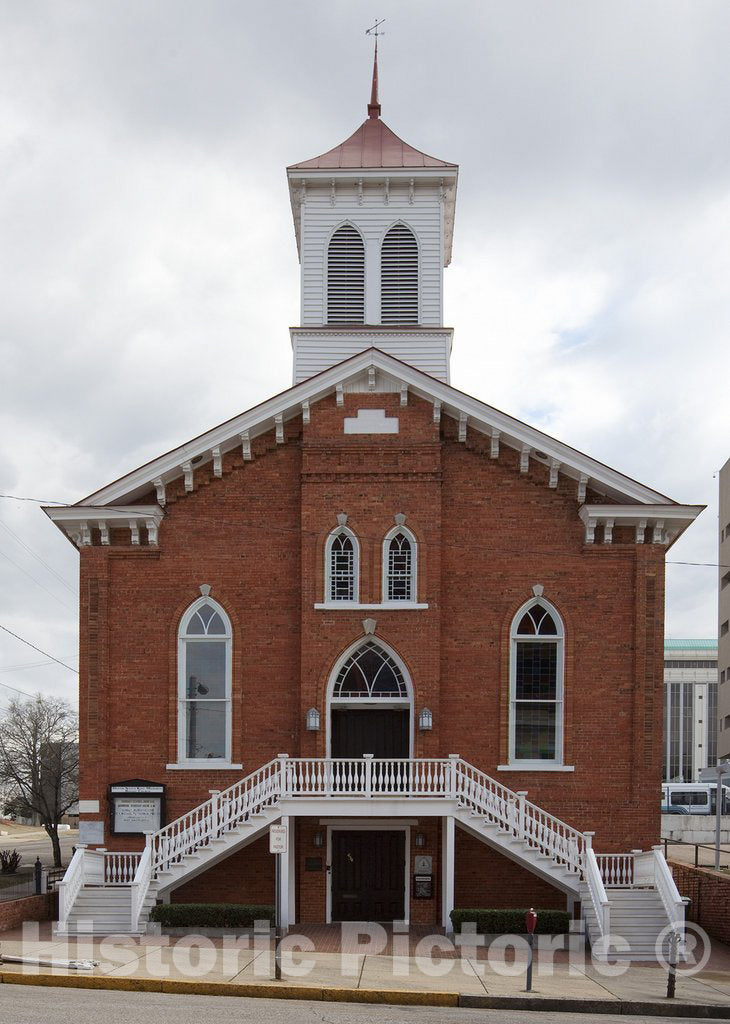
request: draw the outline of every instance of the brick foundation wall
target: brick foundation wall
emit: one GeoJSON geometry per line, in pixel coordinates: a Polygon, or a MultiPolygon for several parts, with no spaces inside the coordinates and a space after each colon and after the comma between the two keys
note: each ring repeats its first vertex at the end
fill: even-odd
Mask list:
{"type": "Polygon", "coordinates": [[[710,937],[730,945],[730,917],[728,913],[730,906],[730,877],[709,869],[670,861],[670,866],[675,882],[681,895],[690,898],[692,902],[688,909],[687,919],[696,923],[706,931],[710,937]]]}
{"type": "Polygon", "coordinates": [[[57,893],[48,893],[42,895],[32,896],[20,899],[0,902],[0,932],[16,928],[27,921],[39,921],[55,920],[57,916],[57,893]]]}
{"type": "Polygon", "coordinates": [[[455,881],[454,904],[455,908],[517,908],[533,906],[537,909],[566,909],[566,895],[562,892],[462,830],[457,829],[455,847],[456,874],[455,881]]]}
{"type": "Polygon", "coordinates": [[[268,836],[267,834],[171,892],[171,903],[240,903],[273,904],[275,900],[274,858],[268,851],[268,836]]]}

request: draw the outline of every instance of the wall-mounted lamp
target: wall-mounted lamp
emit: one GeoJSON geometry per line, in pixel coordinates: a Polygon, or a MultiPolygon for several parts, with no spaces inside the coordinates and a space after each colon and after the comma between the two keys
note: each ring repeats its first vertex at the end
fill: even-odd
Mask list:
{"type": "Polygon", "coordinates": [[[428,731],[432,730],[433,724],[433,716],[431,710],[427,708],[423,708],[420,712],[419,717],[419,729],[422,731],[428,731]]]}
{"type": "Polygon", "coordinates": [[[306,729],[309,731],[320,731],[320,712],[315,708],[313,707],[308,710],[306,718],[306,729]]]}
{"type": "Polygon", "coordinates": [[[313,839],[313,843],[314,847],[321,848],[324,842],[322,833],[318,831],[314,833],[313,839]]]}
{"type": "Polygon", "coordinates": [[[422,833],[417,833],[415,836],[415,845],[417,848],[421,848],[425,847],[426,843],[426,836],[422,833]]]}

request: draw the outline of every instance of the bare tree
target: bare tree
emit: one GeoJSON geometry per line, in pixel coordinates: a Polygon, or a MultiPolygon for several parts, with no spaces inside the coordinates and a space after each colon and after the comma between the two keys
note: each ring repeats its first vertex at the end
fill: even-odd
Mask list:
{"type": "Polygon", "coordinates": [[[66,700],[39,695],[32,700],[24,701],[13,699],[0,723],[0,782],[5,784],[9,799],[38,815],[52,843],[55,867],[62,865],[58,826],[62,817],[78,799],[78,776],[79,756],[77,716],[66,700]]]}

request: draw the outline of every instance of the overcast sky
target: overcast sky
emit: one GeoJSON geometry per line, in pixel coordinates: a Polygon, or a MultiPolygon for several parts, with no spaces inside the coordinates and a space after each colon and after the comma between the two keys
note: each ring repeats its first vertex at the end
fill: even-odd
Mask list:
{"type": "MultiPolygon", "coordinates": [[[[253,3],[242,0],[0,0],[0,492],[71,503],[160,453],[289,386],[292,369],[287,327],[298,322],[298,266],[284,167],[341,143],[365,118],[373,47],[364,32],[375,14],[387,19],[380,49],[382,119],[411,145],[460,165],[453,263],[445,273],[445,322],[455,328],[452,383],[681,502],[709,505],[668,557],[672,561],[717,563],[717,470],[730,455],[728,380],[730,376],[730,4],[725,0],[508,0],[382,0],[377,9],[347,0],[253,3]]],[[[0,499],[0,623],[73,667],[77,661],[77,553],[33,502],[0,499]]],[[[716,568],[672,564],[668,568],[667,635],[716,636],[716,568]]],[[[0,632],[0,683],[25,691],[75,695],[75,674],[0,632]]],[[[0,707],[13,691],[0,687],[0,707]]]]}

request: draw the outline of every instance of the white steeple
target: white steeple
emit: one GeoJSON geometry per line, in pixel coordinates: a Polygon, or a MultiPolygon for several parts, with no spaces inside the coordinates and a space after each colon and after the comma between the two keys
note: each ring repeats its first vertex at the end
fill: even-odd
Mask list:
{"type": "Polygon", "coordinates": [[[295,384],[372,345],[448,383],[452,330],[443,326],[443,268],[450,263],[458,167],[414,149],[397,137],[380,118],[376,44],[368,117],[346,141],[320,156],[288,167],[287,171],[301,270],[301,326],[291,328],[295,384]]]}

